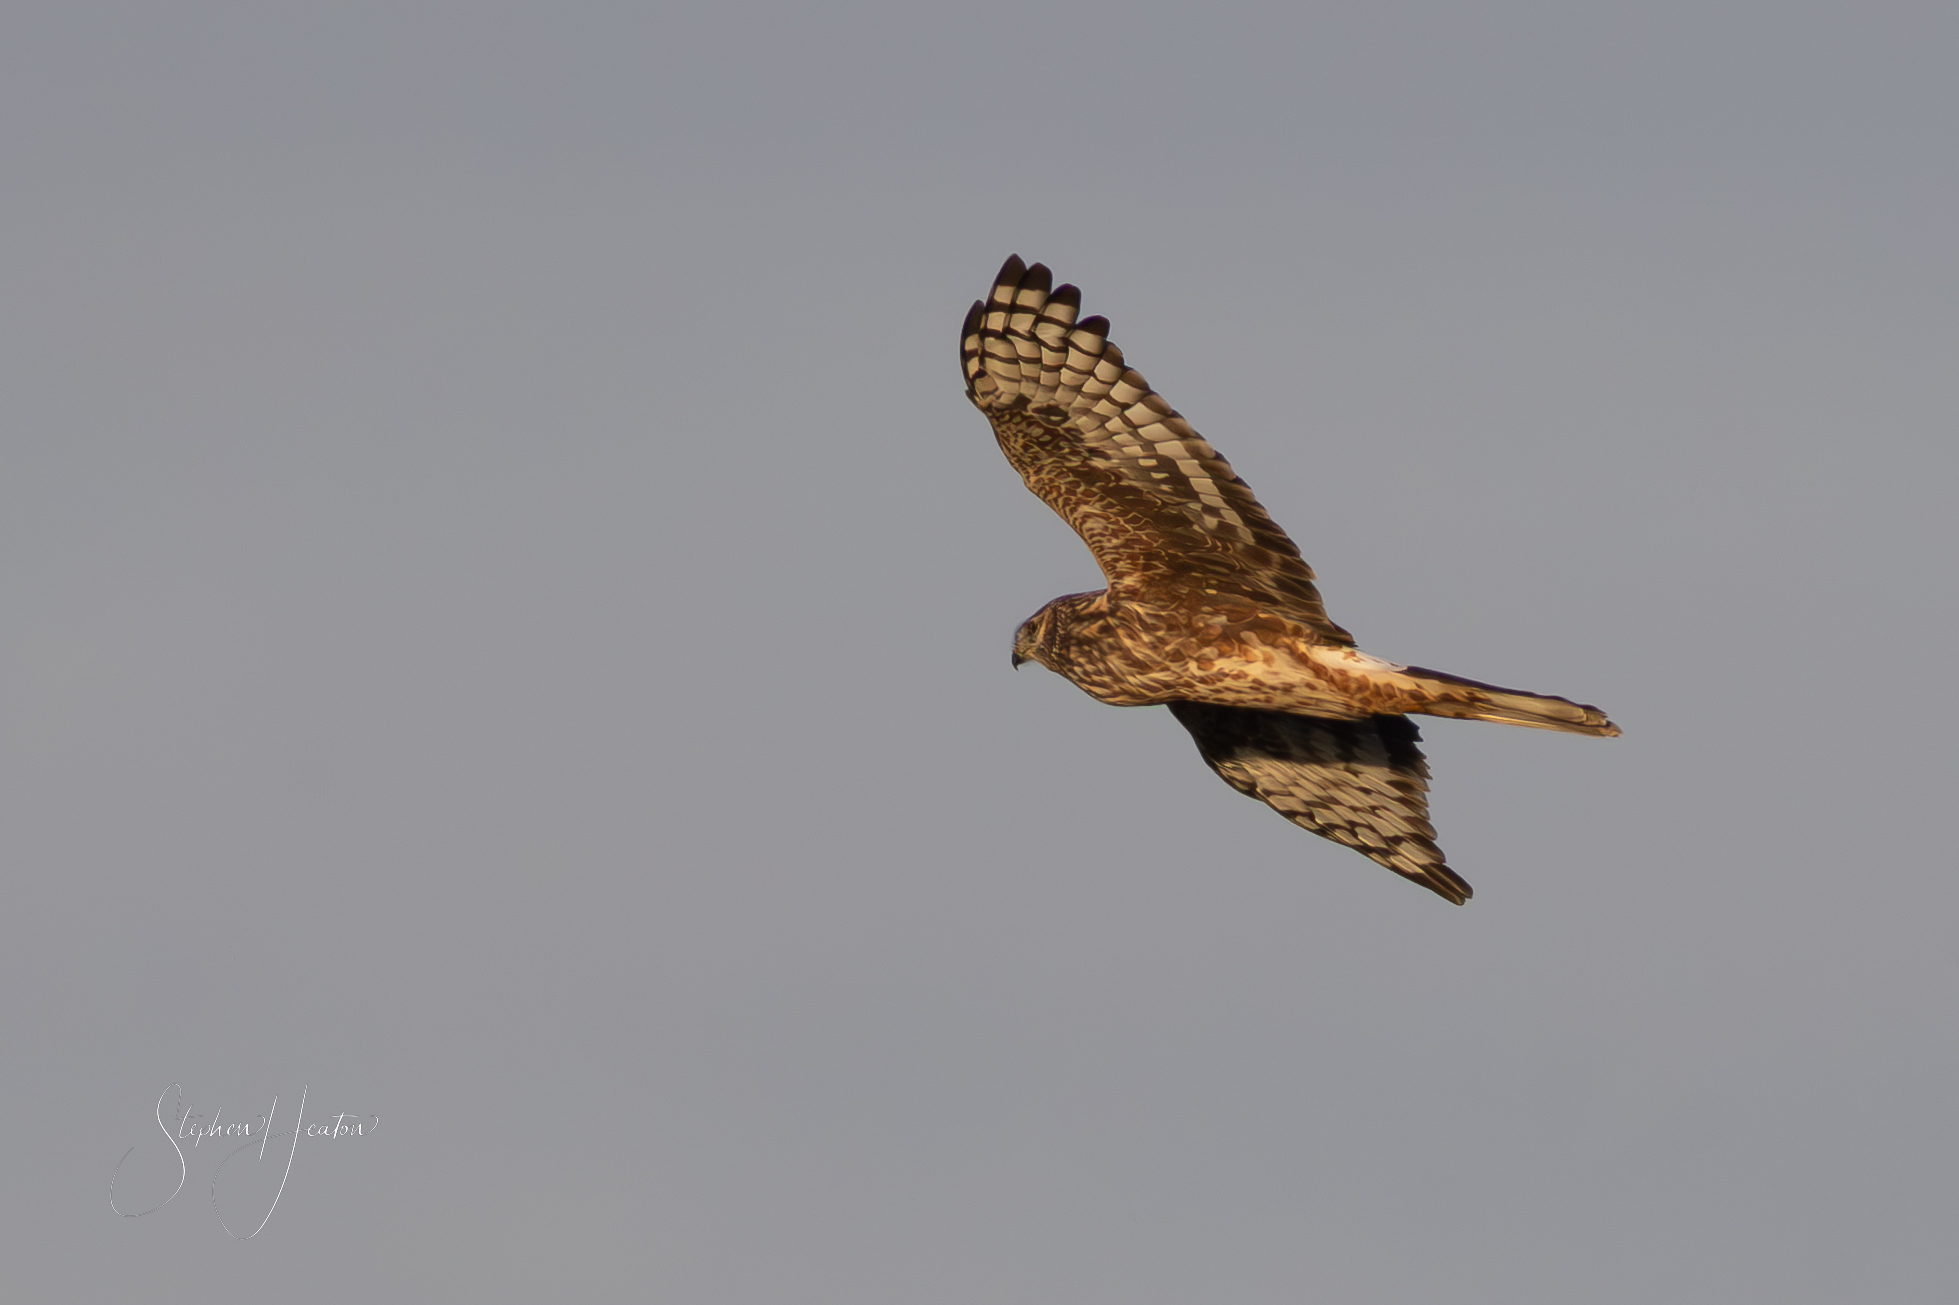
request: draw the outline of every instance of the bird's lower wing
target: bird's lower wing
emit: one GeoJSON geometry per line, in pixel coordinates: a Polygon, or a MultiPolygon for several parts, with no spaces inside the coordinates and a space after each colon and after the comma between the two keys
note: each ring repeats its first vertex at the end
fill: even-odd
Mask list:
{"type": "Polygon", "coordinates": [[[1180,701],[1168,704],[1173,715],[1191,733],[1205,761],[1232,787],[1265,803],[1298,825],[1357,851],[1459,905],[1473,894],[1470,885],[1447,867],[1427,813],[1427,769],[1415,724],[1403,715],[1377,715],[1357,720],[1337,720],[1256,709],[1180,701]]]}

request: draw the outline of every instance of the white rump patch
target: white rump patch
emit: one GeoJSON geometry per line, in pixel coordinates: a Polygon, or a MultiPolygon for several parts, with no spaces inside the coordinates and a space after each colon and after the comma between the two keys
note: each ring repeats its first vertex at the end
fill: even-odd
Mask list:
{"type": "Polygon", "coordinates": [[[1363,670],[1378,672],[1405,672],[1408,668],[1404,665],[1390,662],[1351,648],[1340,648],[1337,653],[1341,658],[1355,664],[1363,670]]]}

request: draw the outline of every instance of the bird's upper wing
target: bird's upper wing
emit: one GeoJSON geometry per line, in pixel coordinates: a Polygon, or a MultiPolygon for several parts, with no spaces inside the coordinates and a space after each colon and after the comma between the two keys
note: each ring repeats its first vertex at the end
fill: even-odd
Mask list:
{"type": "Polygon", "coordinates": [[[991,421],[1003,450],[1034,493],[1048,503],[1087,543],[1114,591],[1128,597],[1228,593],[1281,605],[1287,614],[1319,631],[1329,643],[1352,644],[1352,637],[1327,617],[1309,565],[1225,460],[1146,383],[1107,339],[1108,322],[1099,316],[1076,321],[1081,295],[1072,284],[1053,289],[1049,268],[1012,257],[1003,266],[988,298],[974,304],[962,329],[962,361],[969,397],[991,421]]]}
{"type": "Polygon", "coordinates": [[[1338,720],[1247,708],[1179,701],[1168,704],[1173,715],[1190,731],[1205,761],[1232,787],[1265,803],[1304,828],[1353,849],[1459,905],[1471,897],[1471,886],[1447,867],[1427,815],[1427,768],[1415,724],[1405,716],[1378,715],[1358,720],[1338,720]]]}

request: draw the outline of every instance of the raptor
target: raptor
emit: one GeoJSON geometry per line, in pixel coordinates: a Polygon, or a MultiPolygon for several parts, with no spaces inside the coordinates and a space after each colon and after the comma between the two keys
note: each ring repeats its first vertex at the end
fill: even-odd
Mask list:
{"type": "Polygon", "coordinates": [[[1126,364],[1102,317],[1078,318],[1081,294],[1073,284],[1055,287],[1048,267],[1013,256],[1003,265],[988,296],[972,305],[961,334],[961,360],[969,398],[989,420],[1002,450],[1025,481],[1088,544],[1108,583],[1106,589],[1056,598],[1018,627],[1012,662],[1038,662],[1104,703],[1123,706],[1167,705],[1219,777],[1302,827],[1351,848],[1460,905],[1472,887],[1446,864],[1427,814],[1427,767],[1412,714],[1479,720],[1598,736],[1621,733],[1599,709],[1558,697],[1527,693],[1369,656],[1326,614],[1311,568],[1223,457],[1126,364]]]}

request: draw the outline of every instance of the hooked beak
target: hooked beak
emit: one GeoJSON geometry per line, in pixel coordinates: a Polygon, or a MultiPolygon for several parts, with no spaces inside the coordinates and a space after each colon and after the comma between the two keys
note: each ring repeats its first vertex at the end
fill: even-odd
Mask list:
{"type": "Polygon", "coordinates": [[[1013,668],[1017,670],[1027,659],[1023,658],[1016,650],[1012,655],[1011,661],[1013,668]]]}

